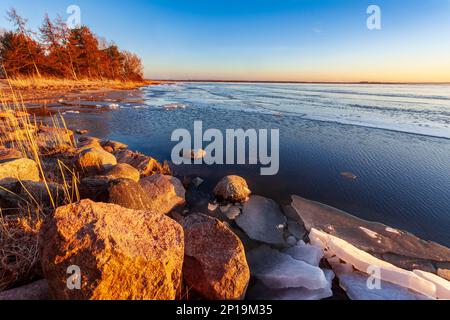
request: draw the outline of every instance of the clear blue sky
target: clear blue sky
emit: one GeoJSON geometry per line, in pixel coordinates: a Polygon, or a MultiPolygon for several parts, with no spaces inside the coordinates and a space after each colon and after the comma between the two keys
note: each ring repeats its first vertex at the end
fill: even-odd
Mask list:
{"type": "Polygon", "coordinates": [[[66,1],[42,0],[0,0],[0,28],[11,28],[5,17],[7,8],[14,7],[25,17],[29,19],[31,28],[37,27],[47,11],[52,18],[58,14],[67,18],[66,9],[71,3],[81,7],[82,23],[89,26],[99,35],[115,41],[120,47],[137,53],[143,58],[146,76],[150,78],[286,80],[332,81],[450,81],[450,0],[211,0],[160,0],[140,1],[74,0],[66,1]],[[370,32],[366,27],[366,9],[371,4],[380,5],[382,12],[382,30],[370,32]]]}

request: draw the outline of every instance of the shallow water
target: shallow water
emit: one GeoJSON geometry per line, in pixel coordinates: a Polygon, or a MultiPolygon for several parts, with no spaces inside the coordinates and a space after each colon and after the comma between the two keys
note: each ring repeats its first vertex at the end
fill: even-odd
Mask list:
{"type": "Polygon", "coordinates": [[[219,179],[227,174],[239,174],[247,179],[254,193],[273,198],[287,204],[292,193],[339,208],[366,220],[376,221],[411,232],[422,238],[450,246],[450,86],[438,85],[334,85],[202,83],[185,83],[174,85],[154,86],[141,89],[141,95],[124,101],[95,101],[83,106],[78,102],[64,106],[63,111],[80,111],[80,114],[66,112],[65,117],[70,129],[89,129],[91,135],[123,141],[132,148],[151,155],[161,160],[168,159],[175,143],[170,142],[171,133],[178,128],[192,129],[194,121],[202,119],[204,128],[233,129],[280,129],[280,173],[275,176],[259,176],[259,166],[184,166],[175,168],[175,174],[199,176],[205,179],[204,190],[210,190],[219,179]],[[340,174],[348,171],[358,176],[356,180],[347,179],[340,174]],[[106,110],[110,104],[114,110],[106,110]]]}

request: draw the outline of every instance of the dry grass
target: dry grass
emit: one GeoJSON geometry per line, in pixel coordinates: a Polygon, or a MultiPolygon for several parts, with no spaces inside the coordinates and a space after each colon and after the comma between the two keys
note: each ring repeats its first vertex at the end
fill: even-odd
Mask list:
{"type": "Polygon", "coordinates": [[[85,79],[77,80],[52,78],[26,77],[19,77],[17,78],[7,80],[10,88],[14,90],[72,90],[76,89],[81,90],[91,90],[105,88],[122,90],[133,89],[147,85],[156,84],[160,82],[150,81],[126,81],[102,79],[85,79]]]}
{"type": "Polygon", "coordinates": [[[32,280],[36,275],[40,273],[38,249],[38,235],[42,222],[42,220],[38,214],[30,214],[26,216],[19,215],[7,216],[0,216],[0,291],[10,288],[17,284],[25,283],[32,280]]]}
{"type": "MultiPolygon", "coordinates": [[[[49,173],[44,171],[45,167],[39,144],[38,127],[35,118],[30,116],[26,111],[25,105],[21,102],[20,95],[13,93],[14,103],[0,102],[0,149],[16,149],[25,157],[35,161],[39,169],[42,181],[48,194],[51,204],[51,209],[42,203],[32,193],[26,189],[25,184],[19,181],[25,192],[19,196],[1,186],[2,190],[13,194],[22,200],[18,210],[19,214],[4,215],[0,207],[0,291],[28,281],[36,275],[39,257],[38,252],[38,233],[44,217],[48,214],[48,210],[54,209],[59,203],[68,204],[79,200],[78,184],[79,184],[78,174],[58,159],[56,161],[56,168],[52,171],[59,171],[62,181],[59,181],[63,193],[61,199],[52,192],[47,177],[49,173]]],[[[50,134],[50,144],[59,145],[68,141],[63,137],[58,134],[67,130],[63,116],[52,118],[54,134],[50,134]]]]}

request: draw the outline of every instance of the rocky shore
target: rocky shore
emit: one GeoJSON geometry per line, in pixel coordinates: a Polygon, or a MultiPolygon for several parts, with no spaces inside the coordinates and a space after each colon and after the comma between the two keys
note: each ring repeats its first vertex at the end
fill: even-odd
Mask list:
{"type": "Polygon", "coordinates": [[[65,128],[51,128],[31,122],[27,114],[5,109],[0,114],[0,201],[2,216],[0,239],[0,300],[30,299],[121,300],[240,300],[309,300],[345,298],[358,300],[389,299],[419,300],[428,299],[450,299],[450,249],[435,243],[422,240],[409,233],[380,224],[364,221],[333,208],[293,195],[291,205],[282,207],[274,201],[252,193],[244,178],[236,176],[225,176],[209,194],[199,191],[202,178],[173,177],[169,162],[161,163],[150,156],[131,150],[123,143],[79,135],[65,128]],[[380,286],[373,288],[367,285],[378,281],[380,286]]]}

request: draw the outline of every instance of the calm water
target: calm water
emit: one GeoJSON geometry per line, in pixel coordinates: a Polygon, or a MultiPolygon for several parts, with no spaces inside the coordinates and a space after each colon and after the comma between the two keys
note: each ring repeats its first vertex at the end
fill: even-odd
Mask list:
{"type": "MultiPolygon", "coordinates": [[[[366,220],[377,221],[409,231],[423,238],[450,246],[450,86],[355,85],[245,84],[185,83],[175,85],[155,86],[142,89],[140,96],[119,102],[119,110],[102,111],[97,108],[65,107],[66,111],[80,111],[80,114],[67,113],[65,117],[71,128],[89,128],[92,135],[120,140],[129,144],[131,148],[147,153],[161,160],[169,159],[173,145],[170,141],[172,130],[179,128],[192,129],[194,120],[202,120],[204,128],[233,129],[241,128],[280,129],[280,173],[272,177],[259,176],[259,166],[192,166],[175,168],[175,173],[181,176],[187,174],[203,177],[206,181],[203,187],[207,191],[225,174],[239,174],[247,179],[254,193],[274,198],[281,203],[288,203],[292,193],[340,208],[366,220]],[[341,175],[346,170],[359,176],[356,181],[345,179],[341,175]],[[180,108],[168,110],[166,106],[174,104],[180,108]]],[[[108,104],[112,101],[93,101],[92,106],[101,103],[108,104]]]]}

